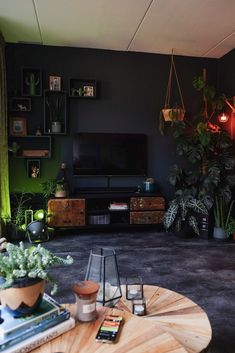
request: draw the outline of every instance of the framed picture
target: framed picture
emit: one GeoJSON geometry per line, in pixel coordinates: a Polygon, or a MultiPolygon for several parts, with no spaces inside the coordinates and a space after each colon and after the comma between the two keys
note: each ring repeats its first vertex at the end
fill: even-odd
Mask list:
{"type": "Polygon", "coordinates": [[[23,68],[22,71],[22,83],[21,92],[22,96],[32,96],[30,97],[37,96],[41,96],[42,94],[42,76],[41,71],[40,69],[30,68],[23,68]]]}
{"type": "Polygon", "coordinates": [[[27,162],[27,174],[28,178],[30,178],[35,179],[40,178],[41,174],[40,160],[38,159],[28,159],[27,162]]]}
{"type": "Polygon", "coordinates": [[[84,96],[89,97],[93,97],[94,95],[94,88],[93,86],[89,86],[87,85],[83,87],[84,96]]]}
{"type": "Polygon", "coordinates": [[[27,136],[27,129],[26,118],[20,117],[14,117],[10,118],[10,135],[13,136],[27,136]]]}
{"type": "Polygon", "coordinates": [[[55,91],[60,91],[61,89],[61,77],[57,76],[49,76],[49,89],[55,91]]]}
{"type": "Polygon", "coordinates": [[[12,96],[9,100],[9,110],[12,111],[16,111],[27,112],[31,111],[31,98],[13,97],[12,96]]]}

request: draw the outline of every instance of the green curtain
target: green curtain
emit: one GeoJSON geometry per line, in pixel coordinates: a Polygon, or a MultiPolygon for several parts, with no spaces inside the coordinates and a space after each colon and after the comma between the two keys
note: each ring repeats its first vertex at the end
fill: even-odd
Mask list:
{"type": "Polygon", "coordinates": [[[2,236],[3,227],[6,222],[11,216],[10,202],[9,185],[8,157],[8,145],[7,122],[7,99],[6,76],[5,51],[5,42],[3,37],[0,32],[0,218],[1,222],[0,235],[2,236]]]}

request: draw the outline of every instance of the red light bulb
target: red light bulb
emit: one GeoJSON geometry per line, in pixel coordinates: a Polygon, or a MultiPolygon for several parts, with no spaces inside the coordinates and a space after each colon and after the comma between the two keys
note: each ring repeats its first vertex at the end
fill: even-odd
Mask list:
{"type": "Polygon", "coordinates": [[[219,116],[219,121],[222,123],[226,123],[227,122],[229,118],[228,119],[228,115],[224,115],[226,114],[224,112],[223,114],[219,116]]]}

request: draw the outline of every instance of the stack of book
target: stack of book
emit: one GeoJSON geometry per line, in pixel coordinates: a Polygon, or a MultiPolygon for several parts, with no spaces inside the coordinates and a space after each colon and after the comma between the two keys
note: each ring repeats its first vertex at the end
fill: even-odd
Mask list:
{"type": "Polygon", "coordinates": [[[40,307],[31,315],[19,318],[15,318],[8,310],[0,305],[1,314],[0,335],[0,352],[9,353],[26,353],[48,341],[75,327],[75,320],[70,315],[69,311],[64,308],[48,295],[44,294],[40,307]]]}
{"type": "Polygon", "coordinates": [[[112,202],[109,207],[109,210],[128,210],[128,204],[125,202],[112,202]]]}

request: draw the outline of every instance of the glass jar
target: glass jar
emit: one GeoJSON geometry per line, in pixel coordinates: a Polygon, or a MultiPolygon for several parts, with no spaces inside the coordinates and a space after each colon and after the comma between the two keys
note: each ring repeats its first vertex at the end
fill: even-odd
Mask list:
{"type": "Polygon", "coordinates": [[[88,322],[92,321],[96,319],[96,301],[97,293],[99,289],[99,284],[95,282],[91,281],[83,281],[74,285],[73,288],[74,293],[76,300],[76,319],[82,322],[88,322]]]}

